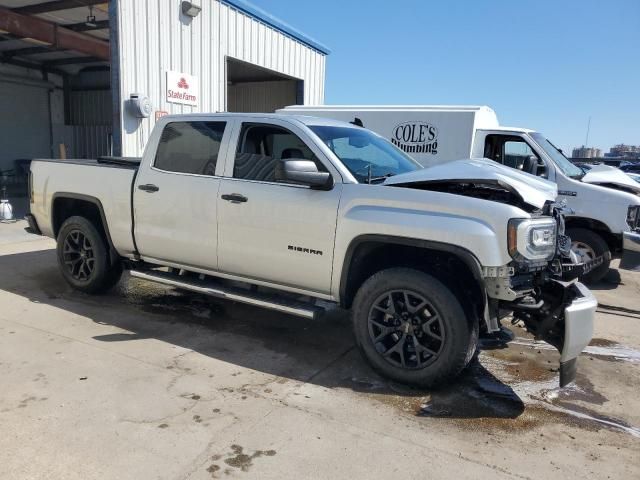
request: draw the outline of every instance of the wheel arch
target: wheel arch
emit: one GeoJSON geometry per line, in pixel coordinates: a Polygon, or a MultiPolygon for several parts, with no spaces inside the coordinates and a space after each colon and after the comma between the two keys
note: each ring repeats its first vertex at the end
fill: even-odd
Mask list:
{"type": "Polygon", "coordinates": [[[340,305],[349,309],[360,285],[370,276],[383,269],[401,266],[413,268],[433,275],[454,291],[460,300],[466,313],[479,320],[484,319],[487,302],[484,279],[480,263],[472,253],[464,248],[446,243],[380,234],[358,236],[353,239],[348,248],[343,261],[343,266],[340,278],[339,293],[340,305]],[[473,302],[466,302],[461,297],[467,290],[473,302]],[[451,271],[454,266],[457,270],[451,271]]]}
{"type": "Polygon", "coordinates": [[[613,233],[609,227],[604,222],[587,217],[571,216],[565,218],[565,225],[567,229],[576,228],[582,228],[590,230],[600,235],[608,245],[611,252],[619,252],[622,248],[622,237],[613,233]]]}
{"type": "Polygon", "coordinates": [[[101,202],[98,198],[87,195],[69,192],[57,192],[52,196],[51,209],[51,225],[54,238],[57,238],[60,228],[67,219],[73,216],[81,216],[92,222],[100,234],[107,243],[108,247],[110,263],[114,263],[118,259],[118,255],[113,244],[109,230],[103,206],[101,202]]]}

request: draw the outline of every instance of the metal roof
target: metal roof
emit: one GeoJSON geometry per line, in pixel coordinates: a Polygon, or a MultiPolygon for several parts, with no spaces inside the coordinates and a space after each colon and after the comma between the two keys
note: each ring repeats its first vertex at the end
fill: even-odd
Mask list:
{"type": "Polygon", "coordinates": [[[290,25],[265,11],[249,2],[245,0],[220,0],[220,1],[249,15],[277,30],[326,55],[331,53],[329,48],[298,30],[290,25]]]}

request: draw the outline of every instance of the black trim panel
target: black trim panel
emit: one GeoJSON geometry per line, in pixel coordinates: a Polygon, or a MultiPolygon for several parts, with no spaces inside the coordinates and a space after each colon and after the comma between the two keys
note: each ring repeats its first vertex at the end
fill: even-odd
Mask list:
{"type": "Polygon", "coordinates": [[[85,201],[95,205],[98,209],[109,246],[111,255],[111,262],[120,257],[113,244],[109,230],[109,228],[103,206],[101,202],[98,198],[87,195],[68,192],[57,192],[52,196],[51,207],[51,228],[54,235],[56,238],[58,232],[55,228],[54,209],[56,200],[59,198],[64,199],[71,199],[85,201]]]}
{"type": "Polygon", "coordinates": [[[31,234],[39,235],[43,235],[39,227],[35,218],[32,214],[29,213],[25,215],[25,219],[26,219],[28,223],[28,227],[25,228],[25,231],[31,234]]]}
{"type": "Polygon", "coordinates": [[[420,248],[436,250],[453,254],[465,263],[482,289],[484,289],[485,284],[481,269],[480,263],[474,255],[470,251],[458,246],[440,242],[387,235],[383,234],[365,234],[357,237],[353,239],[348,248],[343,263],[339,289],[340,303],[342,304],[346,296],[348,281],[348,276],[354,252],[362,243],[373,242],[395,245],[411,246],[420,248]]]}
{"type": "Polygon", "coordinates": [[[125,161],[118,163],[112,161],[110,162],[98,159],[66,159],[44,158],[37,158],[32,161],[37,162],[55,163],[66,164],[70,164],[102,168],[110,168],[134,170],[138,169],[139,165],[131,161],[127,162],[125,161]]]}

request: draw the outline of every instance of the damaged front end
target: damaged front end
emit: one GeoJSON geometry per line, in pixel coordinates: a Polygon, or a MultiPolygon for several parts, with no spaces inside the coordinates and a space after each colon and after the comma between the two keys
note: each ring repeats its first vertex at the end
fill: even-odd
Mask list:
{"type": "Polygon", "coordinates": [[[508,268],[494,269],[485,269],[485,279],[489,301],[490,326],[499,327],[499,319],[512,312],[512,323],[523,322],[526,328],[536,339],[545,341],[557,348],[560,353],[560,386],[562,387],[575,380],[577,356],[591,341],[597,300],[585,286],[578,282],[578,277],[597,267],[599,262],[578,263],[570,250],[571,241],[564,233],[563,206],[549,203],[545,208],[544,215],[540,220],[532,219],[519,223],[510,224],[509,245],[514,260],[508,268]],[[527,236],[525,242],[521,235],[527,236]]]}
{"type": "Polygon", "coordinates": [[[576,255],[571,253],[571,241],[565,234],[564,216],[565,206],[553,202],[557,197],[557,186],[546,180],[526,174],[487,159],[470,159],[451,162],[391,177],[384,181],[385,185],[433,191],[511,205],[527,214],[510,220],[508,226],[508,250],[512,260],[509,264],[497,267],[483,267],[483,273],[487,300],[484,311],[484,330],[489,336],[500,333],[500,320],[511,313],[514,323],[522,322],[535,338],[548,342],[560,351],[560,383],[563,387],[575,379],[577,357],[591,340],[597,302],[588,289],[578,282],[578,278],[600,265],[603,257],[587,263],[579,263],[576,255]]]}

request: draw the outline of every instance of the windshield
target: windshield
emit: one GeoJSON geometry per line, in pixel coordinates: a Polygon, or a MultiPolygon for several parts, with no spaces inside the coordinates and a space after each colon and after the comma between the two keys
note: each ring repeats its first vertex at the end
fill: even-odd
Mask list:
{"type": "Polygon", "coordinates": [[[554,162],[567,177],[580,179],[585,175],[585,171],[581,168],[575,165],[554,145],[542,135],[539,133],[531,133],[530,135],[543,150],[551,157],[554,162]]]}
{"type": "Polygon", "coordinates": [[[325,126],[308,126],[312,131],[326,144],[360,183],[369,183],[382,182],[387,177],[420,169],[423,167],[388,141],[368,130],[360,128],[325,126]]]}

